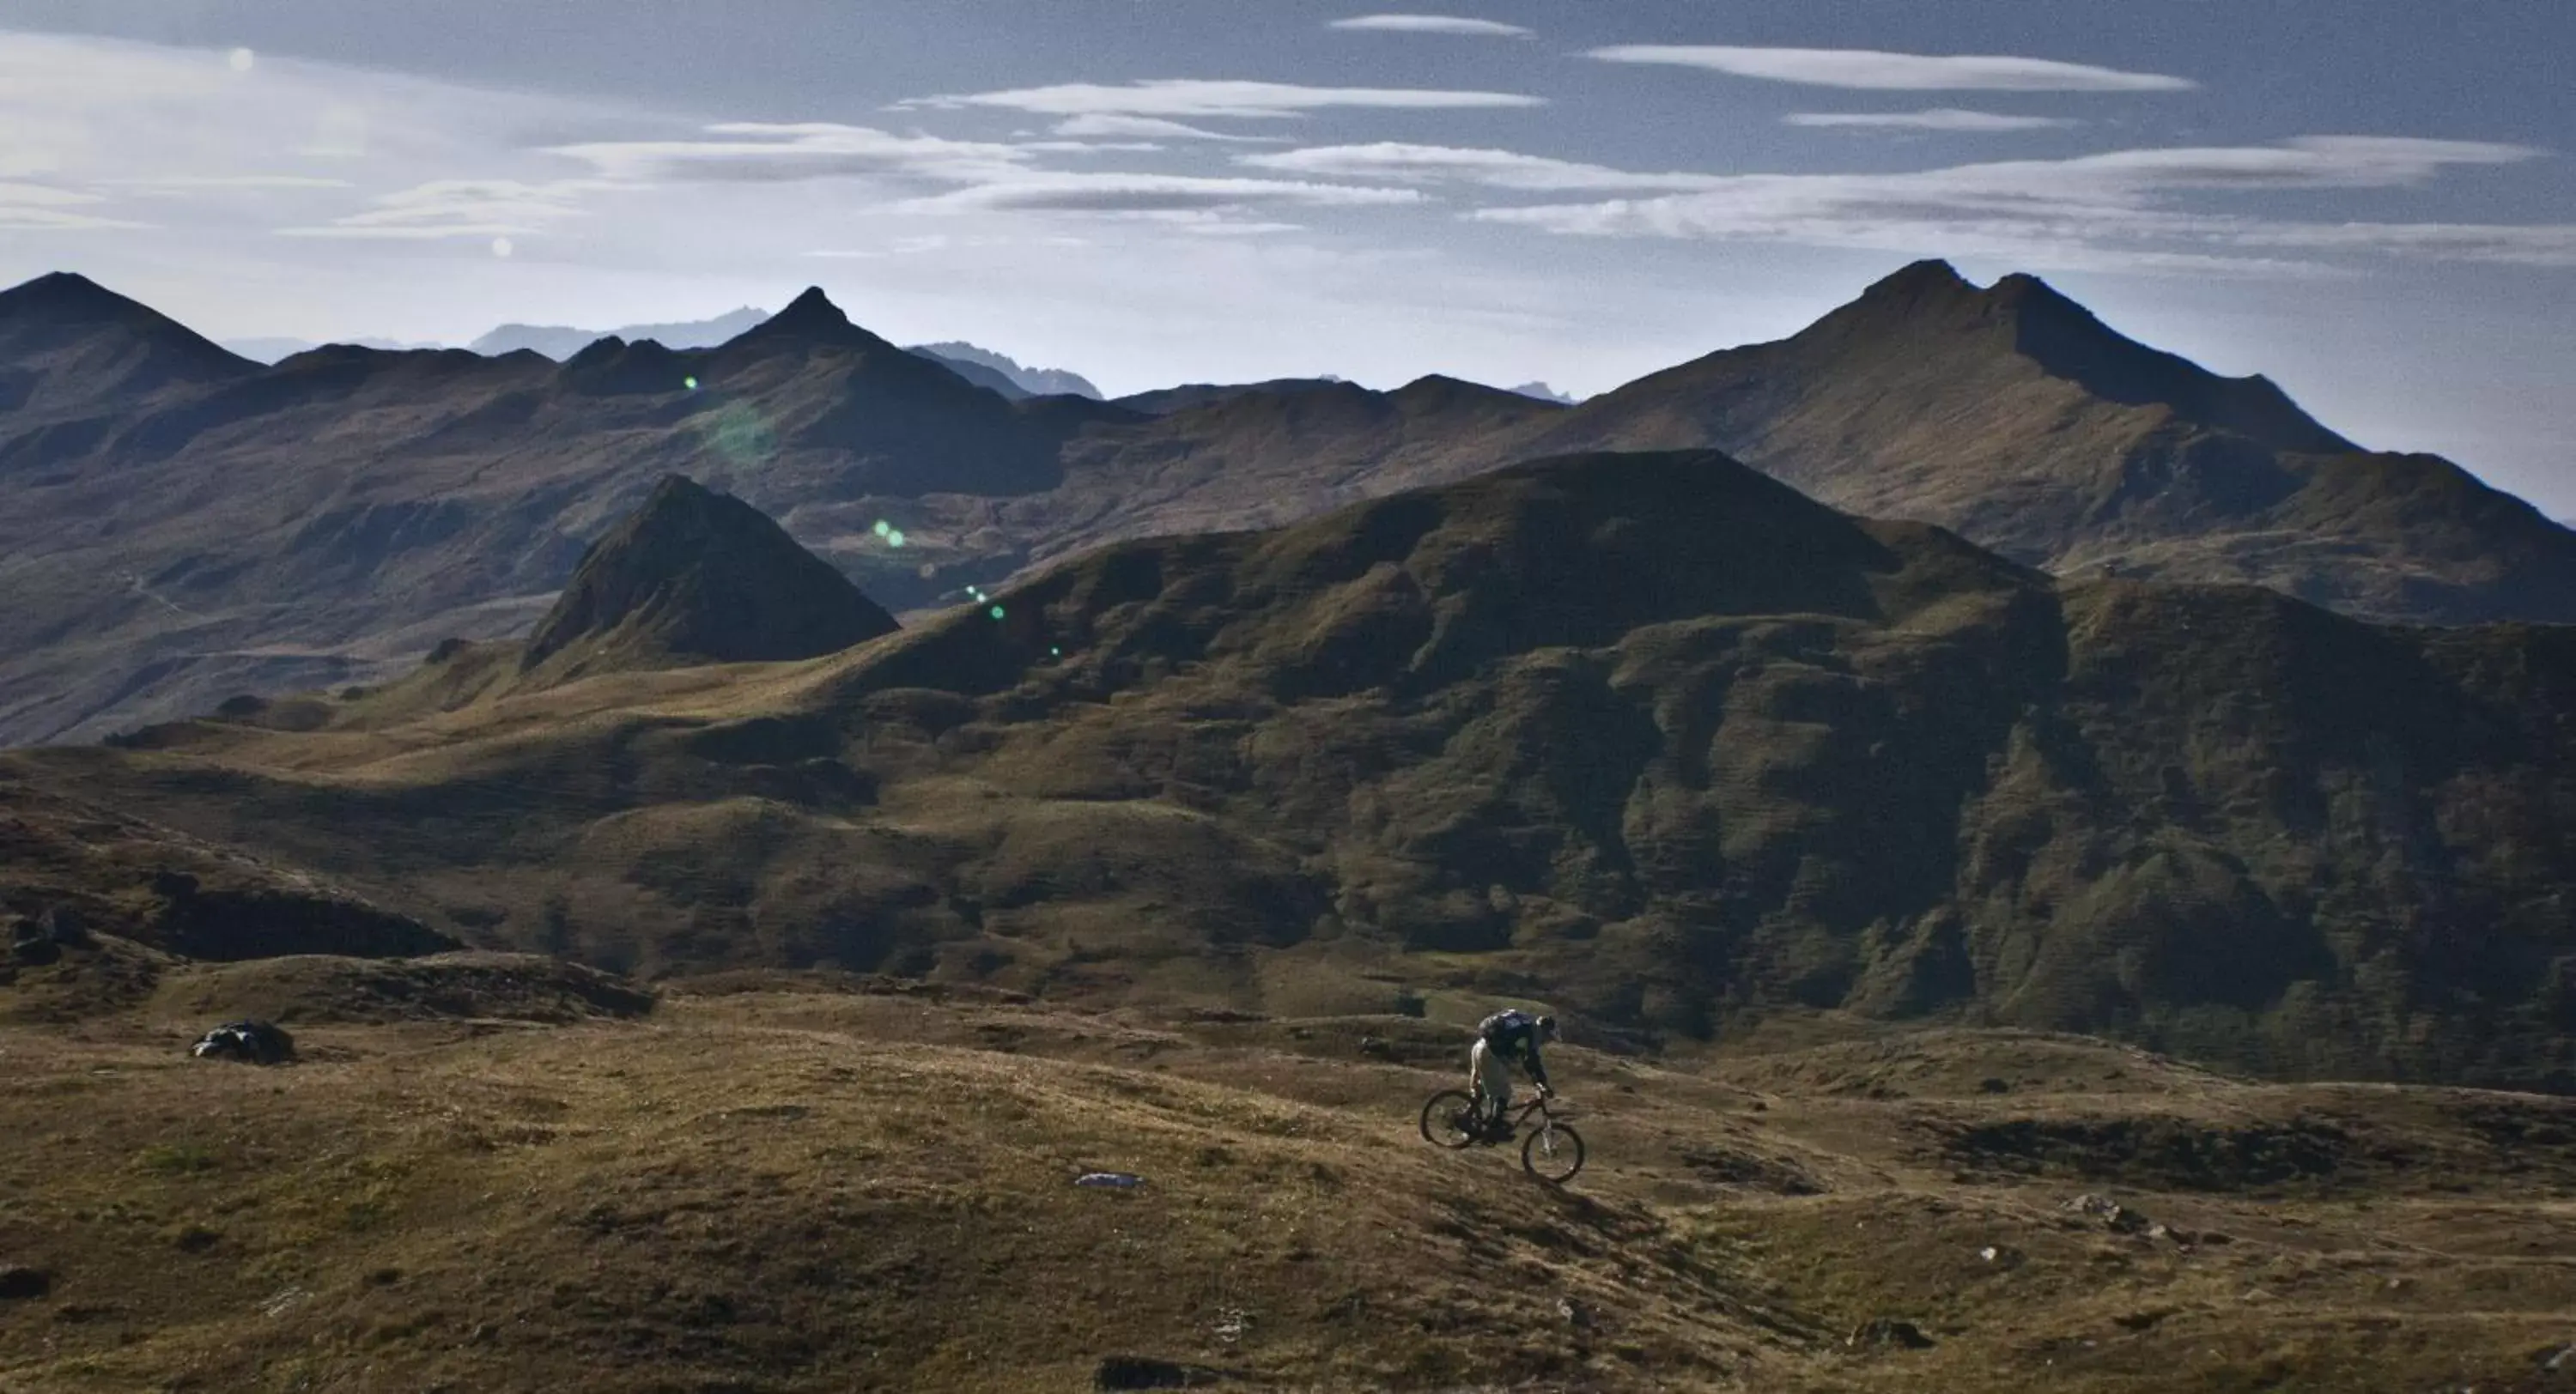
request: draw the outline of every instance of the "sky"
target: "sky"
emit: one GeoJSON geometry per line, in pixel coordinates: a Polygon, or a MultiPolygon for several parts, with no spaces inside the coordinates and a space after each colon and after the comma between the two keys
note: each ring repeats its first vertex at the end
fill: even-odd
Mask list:
{"type": "Polygon", "coordinates": [[[342,0],[0,0],[0,284],[75,269],[215,336],[466,342],[505,320],[605,327],[774,307],[818,284],[860,323],[899,343],[964,339],[1122,391],[1328,372],[1384,388],[1430,373],[1591,393],[1716,349],[1788,335],[1907,260],[1942,255],[1975,280],[2034,271],[2132,335],[2231,374],[2266,373],[2330,426],[2370,447],[2440,452],[2559,517],[2576,517],[2576,165],[2576,4],[2497,0],[2430,11],[2416,0],[1803,0],[1495,0],[1400,11],[1304,0],[572,0],[357,4],[342,0]]]}

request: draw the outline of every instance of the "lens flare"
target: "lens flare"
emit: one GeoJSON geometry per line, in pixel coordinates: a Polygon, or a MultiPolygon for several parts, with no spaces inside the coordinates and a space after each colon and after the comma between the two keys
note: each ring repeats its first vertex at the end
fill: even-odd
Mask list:
{"type": "Polygon", "coordinates": [[[695,376],[684,377],[683,384],[685,390],[694,391],[699,388],[699,381],[695,376]]]}
{"type": "Polygon", "coordinates": [[[692,423],[711,449],[733,466],[747,468],[766,465],[774,452],[774,436],[766,422],[757,411],[741,401],[732,401],[692,417],[692,423]]]}
{"type": "Polygon", "coordinates": [[[235,47],[227,54],[227,62],[230,70],[236,73],[246,73],[255,66],[256,56],[253,50],[247,47],[235,47]]]}
{"type": "Polygon", "coordinates": [[[1004,618],[1005,611],[1003,606],[996,604],[991,606],[988,612],[991,618],[998,621],[1004,618]]]}
{"type": "Polygon", "coordinates": [[[905,534],[899,529],[892,529],[885,535],[885,540],[890,547],[900,548],[905,545],[905,534]]]}
{"type": "Polygon", "coordinates": [[[890,524],[886,520],[880,519],[874,522],[872,530],[874,535],[882,539],[888,536],[891,530],[890,524]]]}
{"type": "Polygon", "coordinates": [[[513,255],[514,245],[510,238],[505,236],[492,238],[491,247],[492,254],[497,258],[507,259],[513,255]]]}

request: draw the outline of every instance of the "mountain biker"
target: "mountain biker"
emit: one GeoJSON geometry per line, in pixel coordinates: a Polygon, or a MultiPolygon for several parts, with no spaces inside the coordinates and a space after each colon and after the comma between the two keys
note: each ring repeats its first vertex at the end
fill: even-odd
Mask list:
{"type": "Polygon", "coordinates": [[[1486,1105],[1485,1128],[1489,1139],[1508,1135],[1505,1117],[1512,1095],[1511,1065],[1517,1063],[1528,1073],[1542,1100],[1553,1096],[1539,1051],[1540,1043],[1557,1039],[1557,1023],[1552,1015],[1533,1016],[1516,1009],[1504,1009],[1480,1021],[1470,1058],[1471,1092],[1486,1105]]]}

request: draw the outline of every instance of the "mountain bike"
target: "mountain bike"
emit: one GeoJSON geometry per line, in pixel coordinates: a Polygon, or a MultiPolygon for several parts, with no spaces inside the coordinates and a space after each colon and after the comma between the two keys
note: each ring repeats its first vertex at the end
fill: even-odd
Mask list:
{"type": "Polygon", "coordinates": [[[1521,1142],[1521,1159],[1525,1170],[1537,1180],[1562,1185],[1582,1168],[1586,1152],[1580,1135],[1564,1121],[1547,1096],[1538,1096],[1512,1112],[1508,1120],[1490,1129],[1480,1126],[1482,1111],[1479,1103],[1467,1090],[1451,1089],[1434,1094],[1423,1107],[1419,1127],[1425,1140],[1454,1151],[1478,1144],[1492,1145],[1510,1141],[1533,1113],[1539,1115],[1539,1125],[1521,1142]]]}

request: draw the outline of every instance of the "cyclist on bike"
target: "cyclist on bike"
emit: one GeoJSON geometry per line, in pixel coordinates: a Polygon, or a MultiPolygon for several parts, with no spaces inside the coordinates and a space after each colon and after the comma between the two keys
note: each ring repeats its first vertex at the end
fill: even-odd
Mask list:
{"type": "Polygon", "coordinates": [[[1485,1106],[1486,1141],[1502,1140],[1511,1134],[1505,1117],[1512,1095],[1511,1066],[1516,1063],[1528,1073],[1542,1100],[1553,1096],[1539,1052],[1540,1043],[1557,1039],[1557,1025],[1553,1015],[1532,1016],[1517,1009],[1504,1009],[1479,1022],[1477,1038],[1471,1049],[1471,1091],[1485,1106]]]}

